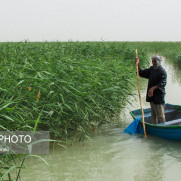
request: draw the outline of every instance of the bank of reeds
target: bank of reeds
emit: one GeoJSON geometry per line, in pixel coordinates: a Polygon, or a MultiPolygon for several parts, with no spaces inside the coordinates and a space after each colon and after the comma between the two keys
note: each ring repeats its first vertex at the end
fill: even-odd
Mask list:
{"type": "Polygon", "coordinates": [[[166,59],[170,59],[168,60],[181,68],[181,42],[132,42],[132,45],[136,46],[141,49],[151,53],[159,54],[166,57],[166,59]]]}
{"type": "MultiPolygon", "coordinates": [[[[83,132],[87,129],[93,129],[97,126],[111,119],[128,101],[127,96],[132,93],[133,83],[133,79],[135,79],[135,66],[134,61],[135,53],[135,49],[130,47],[127,43],[106,43],[74,42],[62,43],[58,42],[50,43],[46,42],[40,43],[20,42],[22,43],[0,43],[0,53],[1,83],[0,90],[1,96],[0,111],[1,129],[18,130],[32,130],[36,119],[42,110],[41,119],[38,128],[42,130],[49,130],[54,137],[68,137],[77,132],[83,132]]],[[[139,56],[145,59],[146,55],[144,51],[140,51],[139,56]]]]}
{"type": "MultiPolygon", "coordinates": [[[[88,132],[94,130],[100,125],[110,121],[129,102],[128,96],[132,94],[132,90],[135,86],[136,74],[136,70],[134,61],[135,55],[135,48],[131,47],[129,43],[89,42],[52,42],[34,43],[26,42],[10,43],[0,43],[0,77],[1,81],[0,90],[0,131],[13,130],[30,131],[34,129],[35,125],[37,130],[43,130],[50,131],[51,137],[66,141],[67,138],[75,137],[76,134],[80,138],[88,132]],[[36,120],[42,112],[38,124],[36,124],[36,120]]],[[[5,155],[0,155],[0,162],[5,168],[8,163],[7,159],[12,158],[5,155]]],[[[143,50],[139,50],[139,56],[141,60],[147,60],[147,52],[143,50]]],[[[7,168],[6,175],[9,169],[18,168],[13,166],[7,168]]],[[[3,179],[4,172],[0,172],[0,175],[3,179]]]]}

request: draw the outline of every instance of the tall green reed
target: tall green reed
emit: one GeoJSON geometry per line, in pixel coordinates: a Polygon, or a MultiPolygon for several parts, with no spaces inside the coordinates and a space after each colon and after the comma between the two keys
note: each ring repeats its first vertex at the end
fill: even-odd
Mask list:
{"type": "MultiPolygon", "coordinates": [[[[1,81],[0,92],[1,96],[0,101],[0,131],[5,130],[14,131],[19,130],[23,131],[44,130],[50,131],[51,137],[59,139],[66,142],[70,138],[81,137],[102,124],[109,122],[129,101],[128,96],[133,94],[132,90],[135,86],[134,82],[136,74],[134,59],[135,55],[135,48],[128,43],[108,42],[52,42],[34,43],[26,42],[12,43],[0,43],[0,77],[1,81]]],[[[0,172],[2,178],[6,175],[10,178],[10,172],[22,168],[17,166],[16,160],[20,158],[22,163],[24,158],[18,155],[0,155],[0,161],[5,171],[0,172]],[[13,165],[8,164],[12,161],[12,156],[15,161],[13,165]]],[[[141,60],[147,59],[147,52],[144,50],[139,50],[139,56],[141,60]]],[[[18,178],[20,172],[16,172],[18,178]]]]}
{"type": "MultiPolygon", "coordinates": [[[[4,43],[0,44],[0,53],[1,61],[0,65],[1,71],[1,85],[0,90],[2,97],[1,105],[9,105],[3,109],[4,113],[0,115],[1,120],[2,118],[1,126],[8,129],[23,130],[32,130],[37,116],[43,108],[42,114],[38,129],[49,130],[53,137],[63,138],[72,136],[76,130],[83,126],[86,129],[90,129],[108,120],[124,107],[128,100],[127,99],[128,94],[132,94],[133,80],[135,77],[135,68],[134,59],[136,50],[126,43],[84,42],[70,42],[38,43],[23,42],[19,43],[4,43]],[[40,90],[39,102],[36,97],[40,90]]],[[[140,50],[140,56],[146,59],[146,53],[140,50]]]]}

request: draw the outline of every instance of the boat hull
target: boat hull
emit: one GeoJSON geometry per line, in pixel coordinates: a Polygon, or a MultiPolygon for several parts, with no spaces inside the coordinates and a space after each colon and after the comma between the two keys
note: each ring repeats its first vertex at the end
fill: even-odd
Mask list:
{"type": "MultiPolygon", "coordinates": [[[[179,105],[165,104],[165,114],[167,122],[166,123],[154,124],[151,123],[151,110],[150,108],[146,109],[144,109],[145,121],[145,126],[147,134],[149,134],[163,138],[172,140],[181,141],[181,106],[179,105]]],[[[140,119],[139,123],[143,129],[142,116],[141,111],[142,110],[138,109],[131,112],[130,112],[134,119],[140,119]]]]}
{"type": "MultiPolygon", "coordinates": [[[[145,124],[147,134],[149,134],[157,136],[162,138],[174,140],[179,141],[181,141],[181,126],[157,126],[149,124],[145,124]]],[[[141,127],[142,125],[142,121],[140,121],[141,127]]]]}

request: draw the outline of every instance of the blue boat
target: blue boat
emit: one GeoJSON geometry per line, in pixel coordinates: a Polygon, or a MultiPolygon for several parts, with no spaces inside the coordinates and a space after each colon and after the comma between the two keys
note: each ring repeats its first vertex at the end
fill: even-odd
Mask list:
{"type": "MultiPolygon", "coordinates": [[[[144,109],[145,125],[146,131],[149,136],[149,134],[153,135],[158,136],[162,138],[174,140],[179,141],[181,141],[181,106],[179,105],[165,104],[165,109],[164,109],[166,121],[165,123],[152,124],[151,121],[151,110],[150,108],[144,109]]],[[[143,130],[142,122],[142,114],[141,109],[136,109],[138,110],[131,111],[130,113],[135,120],[137,120],[138,124],[141,128],[143,130]]],[[[143,132],[142,130],[142,134],[143,132]]]]}

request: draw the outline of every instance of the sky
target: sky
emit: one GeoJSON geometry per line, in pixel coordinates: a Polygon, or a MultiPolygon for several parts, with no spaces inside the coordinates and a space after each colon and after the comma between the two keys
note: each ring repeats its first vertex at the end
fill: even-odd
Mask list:
{"type": "Polygon", "coordinates": [[[0,42],[13,41],[73,41],[181,41],[181,9],[180,11],[181,4],[181,0],[0,0],[0,42]]]}

